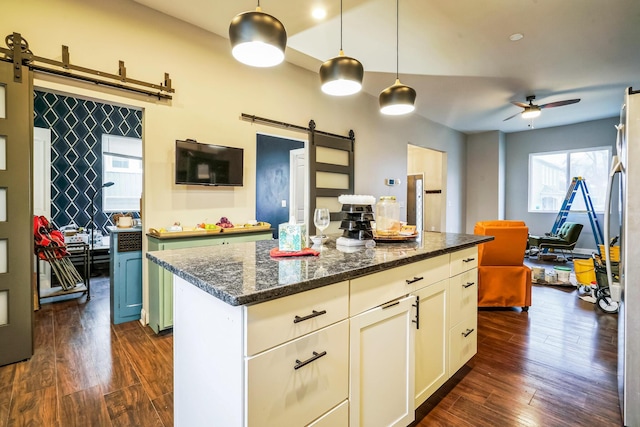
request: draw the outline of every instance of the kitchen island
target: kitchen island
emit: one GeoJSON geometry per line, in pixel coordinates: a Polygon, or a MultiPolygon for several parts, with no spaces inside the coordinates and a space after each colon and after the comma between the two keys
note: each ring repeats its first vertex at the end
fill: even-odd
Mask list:
{"type": "Polygon", "coordinates": [[[336,248],[334,235],[317,257],[273,258],[268,254],[278,241],[261,241],[214,247],[181,249],[147,253],[147,258],[174,273],[174,417],[176,425],[273,426],[306,426],[407,425],[413,421],[415,409],[476,353],[477,297],[477,244],[491,240],[488,236],[442,233],[426,233],[414,242],[378,244],[375,248],[336,248]]]}

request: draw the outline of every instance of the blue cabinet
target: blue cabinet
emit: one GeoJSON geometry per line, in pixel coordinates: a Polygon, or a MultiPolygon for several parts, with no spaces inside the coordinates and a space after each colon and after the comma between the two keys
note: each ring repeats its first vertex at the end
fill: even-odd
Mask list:
{"type": "Polygon", "coordinates": [[[142,306],[142,232],[138,229],[117,229],[111,229],[110,243],[111,247],[110,286],[111,318],[112,324],[117,324],[140,319],[142,306]]]}

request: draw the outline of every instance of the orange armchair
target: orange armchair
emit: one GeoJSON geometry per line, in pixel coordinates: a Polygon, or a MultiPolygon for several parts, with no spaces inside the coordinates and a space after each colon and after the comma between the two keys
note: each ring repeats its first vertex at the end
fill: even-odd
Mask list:
{"type": "Polygon", "coordinates": [[[493,241],[485,243],[479,245],[478,282],[478,307],[521,307],[526,312],[531,304],[531,269],[524,265],[524,255],[528,240],[528,228],[523,221],[496,220],[498,221],[484,221],[476,223],[474,233],[480,235],[490,235],[496,237],[493,241]]]}

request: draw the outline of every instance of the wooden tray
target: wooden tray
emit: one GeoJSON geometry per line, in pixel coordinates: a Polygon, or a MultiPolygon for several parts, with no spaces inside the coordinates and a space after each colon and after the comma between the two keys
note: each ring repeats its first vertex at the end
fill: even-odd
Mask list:
{"type": "Polygon", "coordinates": [[[154,228],[149,228],[148,235],[159,238],[171,238],[194,237],[200,237],[214,235],[236,233],[247,233],[259,231],[268,230],[272,227],[269,223],[264,225],[260,225],[247,227],[242,226],[230,228],[219,228],[212,230],[200,229],[198,228],[190,230],[176,231],[164,231],[162,232],[154,228]]]}
{"type": "Polygon", "coordinates": [[[396,243],[410,241],[415,239],[418,235],[418,233],[411,235],[406,235],[384,236],[378,236],[374,230],[373,235],[374,241],[384,243],[396,243]]]}

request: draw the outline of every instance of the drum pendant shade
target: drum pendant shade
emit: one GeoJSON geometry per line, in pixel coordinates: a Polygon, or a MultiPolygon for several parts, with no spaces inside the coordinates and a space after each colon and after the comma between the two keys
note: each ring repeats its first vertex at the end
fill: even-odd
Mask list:
{"type": "Polygon", "coordinates": [[[415,108],[416,91],[410,87],[400,83],[399,79],[396,79],[395,84],[382,91],[379,96],[380,112],[387,115],[400,115],[412,112],[415,108]]]}
{"type": "Polygon", "coordinates": [[[284,52],[286,47],[287,37],[286,31],[283,25],[277,18],[262,12],[259,6],[253,11],[249,11],[235,15],[229,27],[229,36],[232,48],[232,54],[239,62],[256,67],[270,67],[280,64],[284,59],[284,52]]]}
{"type": "Polygon", "coordinates": [[[330,95],[339,96],[344,96],[354,94],[361,90],[364,71],[362,64],[358,60],[344,55],[344,53],[341,49],[339,55],[326,61],[322,64],[319,72],[322,91],[330,95]]]}
{"type": "Polygon", "coordinates": [[[335,96],[345,96],[354,94],[361,91],[364,74],[364,70],[362,64],[354,58],[345,56],[342,47],[342,34],[343,30],[342,25],[343,16],[342,9],[343,4],[341,0],[340,3],[340,46],[339,55],[324,62],[321,66],[319,73],[321,84],[321,90],[325,93],[335,96]]]}
{"type": "Polygon", "coordinates": [[[399,0],[396,0],[396,80],[393,85],[385,89],[380,93],[379,97],[380,113],[387,115],[400,115],[409,113],[415,110],[416,91],[411,87],[401,84],[399,78],[399,0]]]}

